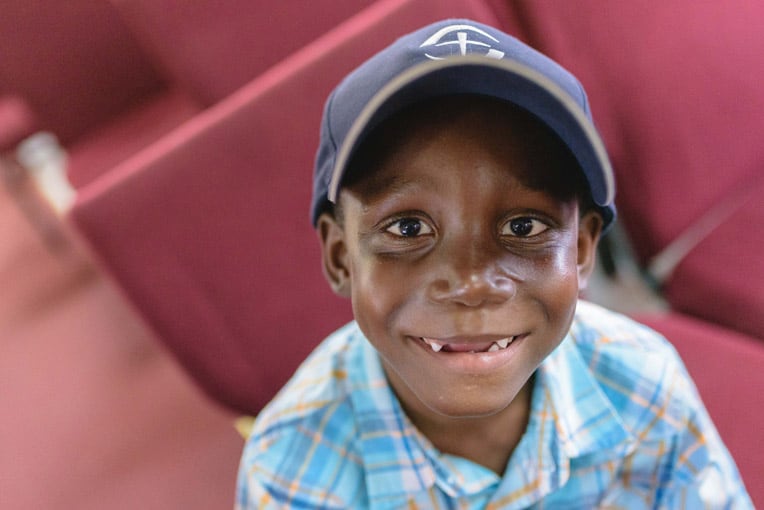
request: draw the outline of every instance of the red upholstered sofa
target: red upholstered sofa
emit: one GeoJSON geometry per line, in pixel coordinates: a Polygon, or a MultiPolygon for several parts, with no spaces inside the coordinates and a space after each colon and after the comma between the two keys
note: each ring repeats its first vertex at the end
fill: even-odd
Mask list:
{"type": "MultiPolygon", "coordinates": [[[[756,138],[762,129],[762,66],[755,67],[764,34],[746,21],[763,15],[758,3],[739,1],[737,6],[658,4],[653,2],[462,0],[386,0],[330,3],[279,2],[272,12],[255,11],[254,1],[204,10],[197,3],[114,0],[109,4],[77,0],[68,15],[98,20],[103,52],[87,53],[88,41],[64,65],[48,52],[51,83],[60,83],[61,98],[33,78],[9,80],[0,68],[0,92],[25,96],[41,123],[58,133],[72,154],[70,176],[80,193],[70,218],[93,252],[166,345],[210,395],[239,412],[254,414],[273,395],[308,351],[328,332],[350,317],[348,304],[332,296],[321,276],[316,242],[306,215],[322,100],[341,76],[395,36],[430,21],[447,16],[464,16],[499,25],[559,60],[579,76],[589,93],[594,112],[618,172],[618,201],[623,226],[645,268],[678,239],[690,238],[688,254],[659,267],[666,298],[681,312],[645,319],[678,346],[757,503],[764,504],[760,461],[764,332],[763,265],[757,251],[764,243],[753,219],[762,215],[756,199],[764,190],[757,178],[764,155],[756,138]],[[97,87],[84,92],[87,73],[95,75],[97,87]],[[66,106],[55,106],[71,95],[81,98],[66,106]],[[103,53],[122,55],[117,65],[103,53]]],[[[40,0],[11,6],[26,24],[41,23],[62,41],[77,31],[56,26],[61,17],[34,18],[28,5],[44,5],[40,0]]],[[[0,21],[0,33],[23,37],[6,21],[0,21]]],[[[36,53],[31,51],[13,62],[21,70],[36,53]]]]}
{"type": "Polygon", "coordinates": [[[11,96],[23,100],[35,119],[34,127],[55,133],[69,153],[68,177],[74,188],[80,188],[214,104],[296,50],[367,5],[373,0],[287,0],[269,5],[259,2],[236,0],[222,3],[136,0],[74,0],[63,3],[50,0],[10,0],[3,3],[0,24],[0,97],[11,96]]]}
{"type": "Polygon", "coordinates": [[[81,186],[140,148],[153,141],[200,110],[203,104],[166,80],[142,49],[117,12],[107,1],[75,0],[63,3],[46,0],[11,0],[3,3],[0,23],[0,96],[14,96],[23,101],[36,120],[32,127],[53,132],[68,149],[70,158],[69,177],[75,187],[81,186]]]}

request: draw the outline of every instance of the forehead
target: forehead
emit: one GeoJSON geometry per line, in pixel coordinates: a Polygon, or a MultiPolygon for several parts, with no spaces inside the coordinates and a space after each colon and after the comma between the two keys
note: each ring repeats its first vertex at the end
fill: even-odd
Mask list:
{"type": "MultiPolygon", "coordinates": [[[[530,114],[513,105],[491,98],[476,96],[450,96],[435,99],[406,108],[376,127],[364,141],[352,158],[342,185],[346,187],[362,187],[366,191],[389,189],[407,180],[405,165],[396,165],[395,160],[402,154],[410,155],[445,143],[467,147],[471,144],[478,145],[500,160],[523,163],[512,167],[513,177],[529,188],[548,192],[556,198],[566,201],[578,195],[581,172],[573,156],[553,132],[530,114]],[[393,172],[379,170],[388,168],[395,164],[393,172]]],[[[429,157],[438,159],[437,151],[428,150],[429,157]]]]}

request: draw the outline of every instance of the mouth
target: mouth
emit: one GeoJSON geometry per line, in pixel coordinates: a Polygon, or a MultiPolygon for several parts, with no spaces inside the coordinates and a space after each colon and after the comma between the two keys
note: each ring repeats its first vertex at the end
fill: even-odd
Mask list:
{"type": "Polygon", "coordinates": [[[494,339],[440,339],[425,337],[418,338],[435,353],[490,353],[503,351],[509,347],[521,335],[516,335],[494,339]]]}

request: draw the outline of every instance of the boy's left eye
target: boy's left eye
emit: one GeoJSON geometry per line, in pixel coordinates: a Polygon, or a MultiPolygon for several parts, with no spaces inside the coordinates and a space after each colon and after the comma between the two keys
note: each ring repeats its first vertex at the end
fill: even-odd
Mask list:
{"type": "Polygon", "coordinates": [[[426,223],[416,218],[403,218],[396,221],[387,228],[386,231],[394,235],[402,237],[416,237],[422,235],[430,234],[433,232],[431,227],[426,223]]]}
{"type": "Polygon", "coordinates": [[[538,235],[550,228],[543,222],[531,217],[520,217],[509,220],[502,228],[502,235],[506,235],[516,237],[530,237],[538,235]]]}

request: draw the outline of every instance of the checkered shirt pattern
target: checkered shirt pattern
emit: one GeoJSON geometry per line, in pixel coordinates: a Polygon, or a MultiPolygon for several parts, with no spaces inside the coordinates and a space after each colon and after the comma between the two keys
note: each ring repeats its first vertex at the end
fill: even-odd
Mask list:
{"type": "Polygon", "coordinates": [[[309,509],[534,509],[651,508],[682,509],[719,508],[746,509],[753,508],[733,462],[711,422],[684,367],[672,346],[655,332],[624,317],[581,301],[570,333],[536,371],[528,427],[512,455],[503,476],[465,459],[439,452],[409,421],[387,382],[377,354],[354,323],[341,328],[318,347],[279,394],[258,417],[242,456],[237,489],[236,509],[302,508],[309,509]]]}

